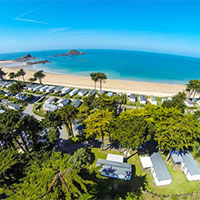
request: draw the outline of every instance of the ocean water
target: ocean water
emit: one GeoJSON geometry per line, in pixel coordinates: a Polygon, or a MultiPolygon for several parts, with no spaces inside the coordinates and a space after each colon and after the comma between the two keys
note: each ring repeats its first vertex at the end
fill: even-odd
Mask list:
{"type": "Polygon", "coordinates": [[[43,65],[34,65],[33,69],[37,70],[41,69],[48,72],[53,72],[57,73],[87,76],[92,72],[102,72],[106,73],[109,79],[119,79],[124,80],[143,81],[165,83],[183,84],[187,83],[190,79],[200,79],[200,58],[173,55],[157,53],[141,52],[137,51],[115,50],[87,50],[83,49],[79,50],[85,53],[85,55],[72,56],[56,57],[50,57],[54,55],[66,53],[69,50],[59,50],[31,52],[14,53],[4,54],[0,54],[0,59],[12,59],[17,58],[24,55],[28,53],[40,59],[48,59],[51,63],[43,65]]]}

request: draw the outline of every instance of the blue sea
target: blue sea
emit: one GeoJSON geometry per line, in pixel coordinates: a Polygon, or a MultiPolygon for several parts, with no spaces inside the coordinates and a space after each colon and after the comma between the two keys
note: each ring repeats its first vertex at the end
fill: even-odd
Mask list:
{"type": "Polygon", "coordinates": [[[94,50],[82,49],[78,51],[84,51],[85,55],[72,56],[56,57],[50,57],[58,54],[65,54],[68,50],[37,51],[33,52],[10,53],[8,54],[0,54],[0,59],[12,59],[17,58],[24,55],[28,53],[35,57],[37,57],[40,59],[48,59],[51,63],[43,65],[36,65],[32,68],[35,70],[41,69],[48,72],[52,72],[56,73],[89,76],[89,73],[94,72],[102,72],[106,73],[109,79],[119,79],[124,80],[143,81],[164,83],[179,84],[183,84],[187,83],[190,79],[200,79],[200,58],[173,55],[157,53],[142,52],[138,51],[116,50],[94,50]]]}

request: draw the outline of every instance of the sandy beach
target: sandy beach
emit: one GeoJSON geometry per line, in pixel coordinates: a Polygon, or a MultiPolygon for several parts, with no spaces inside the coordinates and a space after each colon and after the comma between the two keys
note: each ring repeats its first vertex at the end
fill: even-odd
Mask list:
{"type": "MultiPolygon", "coordinates": [[[[172,96],[176,94],[185,90],[185,85],[167,84],[148,82],[129,81],[121,80],[115,80],[107,79],[103,85],[103,90],[107,91],[120,92],[131,94],[130,93],[149,95],[148,96],[152,95],[161,97],[172,96]]],[[[73,87],[91,89],[95,88],[94,87],[94,83],[89,77],[70,75],[49,73],[45,72],[46,76],[43,80],[43,83],[47,84],[58,85],[73,87]]],[[[25,79],[27,80],[32,77],[33,77],[34,71],[25,68],[23,69],[27,72],[26,73],[25,79]]],[[[15,67],[15,68],[11,67],[13,68],[3,68],[3,69],[6,73],[15,72],[20,69],[15,67]]],[[[97,83],[97,89],[99,89],[99,83],[97,83]]]]}

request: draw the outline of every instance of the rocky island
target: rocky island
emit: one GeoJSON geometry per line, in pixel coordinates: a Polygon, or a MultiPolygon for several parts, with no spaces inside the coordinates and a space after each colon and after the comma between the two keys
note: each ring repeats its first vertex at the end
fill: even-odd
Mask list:
{"type": "Polygon", "coordinates": [[[82,52],[81,52],[73,49],[69,51],[65,54],[54,55],[53,57],[66,56],[70,56],[83,55],[86,53],[82,52]]]}

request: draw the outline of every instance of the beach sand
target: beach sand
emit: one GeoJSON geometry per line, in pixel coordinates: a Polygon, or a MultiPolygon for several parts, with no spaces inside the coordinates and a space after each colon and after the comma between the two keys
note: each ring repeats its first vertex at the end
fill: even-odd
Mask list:
{"type": "MultiPolygon", "coordinates": [[[[146,82],[132,81],[118,80],[114,80],[108,79],[103,83],[103,87],[102,89],[106,91],[121,92],[129,94],[132,93],[139,94],[143,94],[148,96],[152,95],[161,97],[172,96],[178,93],[179,92],[183,92],[185,89],[185,85],[167,84],[160,83],[146,82]]],[[[94,88],[94,83],[89,77],[70,75],[62,74],[46,73],[45,71],[46,77],[42,80],[44,84],[60,85],[65,86],[81,88],[92,89],[94,88]]],[[[33,77],[34,71],[30,70],[31,69],[23,68],[26,72],[25,79],[27,80],[32,77],[33,77]]],[[[15,72],[20,69],[18,68],[3,68],[3,69],[6,73],[15,72]]],[[[99,83],[97,83],[97,89],[99,89],[99,83]]]]}

